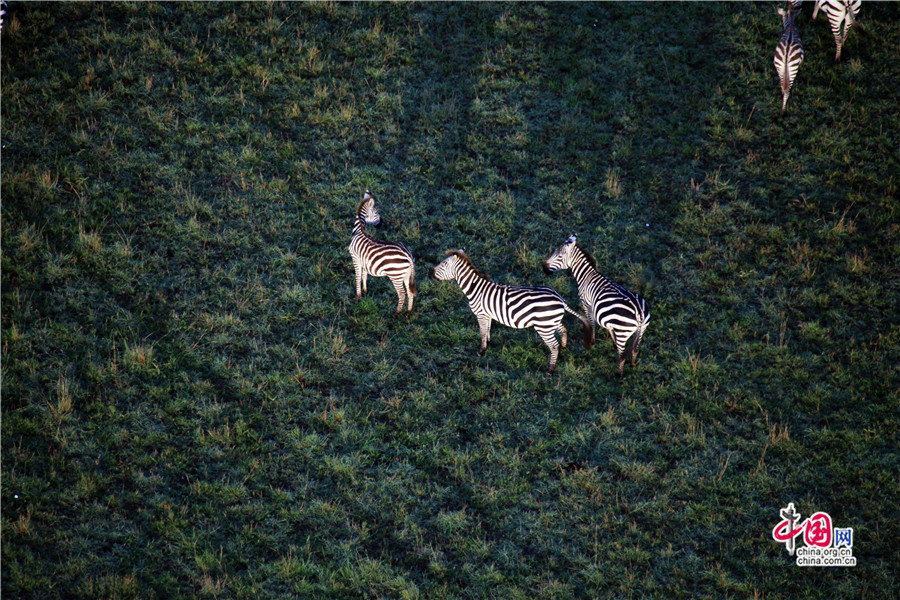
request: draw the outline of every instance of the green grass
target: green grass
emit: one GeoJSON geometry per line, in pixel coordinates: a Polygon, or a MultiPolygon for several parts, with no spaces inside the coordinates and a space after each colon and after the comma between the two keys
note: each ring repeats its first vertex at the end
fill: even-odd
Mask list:
{"type": "Polygon", "coordinates": [[[338,4],[12,3],[2,35],[2,593],[11,598],[579,598],[886,598],[896,596],[900,331],[897,308],[900,48],[898,4],[865,3],[859,17],[870,36],[851,35],[837,65],[830,30],[805,4],[798,23],[806,52],[785,116],[771,58],[781,27],[773,4],[338,4]],[[653,313],[637,365],[619,379],[607,334],[585,353],[574,318],[555,376],[545,376],[547,350],[533,332],[494,326],[487,354],[479,359],[477,323],[456,286],[427,278],[447,249],[463,247],[479,268],[500,282],[552,285],[577,307],[576,285],[568,274],[543,275],[539,264],[572,232],[595,257],[602,272],[648,298],[653,313]],[[396,295],[386,279],[369,279],[369,293],[357,303],[348,248],[354,208],[367,187],[388,223],[375,235],[408,243],[417,258],[418,296],[413,314],[394,317],[396,295]],[[800,569],[769,533],[789,501],[803,514],[826,510],[838,527],[853,527],[856,568],[800,569]]]}

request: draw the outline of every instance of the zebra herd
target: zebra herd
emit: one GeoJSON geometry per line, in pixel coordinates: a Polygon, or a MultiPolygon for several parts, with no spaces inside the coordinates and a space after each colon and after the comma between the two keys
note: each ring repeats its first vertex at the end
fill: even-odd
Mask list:
{"type": "MultiPolygon", "coordinates": [[[[577,245],[573,234],[544,263],[545,272],[570,269],[576,280],[585,316],[573,311],[556,290],[545,286],[514,286],[495,283],[477,270],[462,249],[446,251],[447,256],[433,271],[433,278],[440,281],[455,280],[466,297],[479,325],[481,340],[478,356],[483,354],[490,339],[491,324],[494,320],[512,328],[533,328],[550,350],[548,373],[554,372],[560,347],[566,349],[567,333],[561,321],[567,312],[582,321],[584,347],[589,350],[595,339],[594,322],[609,331],[617,351],[618,373],[622,375],[626,359],[634,365],[642,337],[650,318],[649,308],[642,297],[613,282],[598,272],[595,263],[588,253],[577,245]]],[[[382,221],[370,192],[366,190],[357,209],[349,250],[354,266],[357,300],[365,292],[367,275],[389,277],[398,295],[397,314],[402,312],[404,301],[408,297],[407,312],[411,311],[416,293],[414,258],[407,246],[401,243],[374,239],[364,231],[366,225],[376,226],[382,221]]]]}
{"type": "MultiPolygon", "coordinates": [[[[782,34],[776,47],[774,59],[774,64],[778,73],[782,95],[782,115],[785,111],[787,102],[793,83],[804,57],[804,53],[795,19],[795,13],[799,10],[803,0],[790,0],[786,10],[778,7],[778,12],[782,19],[782,34]]],[[[813,21],[820,10],[825,14],[829,22],[836,44],[835,60],[840,61],[842,47],[852,27],[865,34],[865,31],[855,19],[861,7],[861,0],[816,0],[812,16],[813,21]]]]}

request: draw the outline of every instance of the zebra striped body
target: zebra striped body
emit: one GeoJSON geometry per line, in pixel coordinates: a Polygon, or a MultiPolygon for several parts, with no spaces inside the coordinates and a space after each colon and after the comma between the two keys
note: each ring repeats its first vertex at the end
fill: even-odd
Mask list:
{"type": "Polygon", "coordinates": [[[643,334],[649,322],[650,314],[646,301],[640,296],[613,282],[598,272],[592,258],[576,244],[576,236],[573,235],[549,257],[545,264],[545,271],[552,272],[563,269],[570,269],[578,284],[579,296],[585,312],[596,323],[608,330],[616,347],[619,375],[623,373],[624,362],[628,358],[634,364],[643,334]]]}
{"type": "Polygon", "coordinates": [[[456,280],[468,300],[470,308],[477,318],[481,336],[481,343],[478,356],[483,354],[490,339],[490,329],[493,319],[512,328],[534,328],[551,352],[548,373],[552,373],[555,369],[560,344],[557,340],[556,333],[560,333],[562,348],[567,346],[567,332],[561,321],[566,311],[580,319],[584,328],[584,340],[586,348],[590,347],[592,328],[589,321],[569,308],[558,292],[548,287],[511,286],[494,283],[479,273],[461,250],[447,251],[448,257],[435,268],[434,277],[439,280],[456,280]]]}
{"type": "Polygon", "coordinates": [[[398,295],[397,314],[402,311],[404,301],[408,296],[408,311],[412,311],[413,301],[416,294],[414,258],[409,249],[401,243],[375,240],[364,232],[365,224],[378,225],[382,220],[375,209],[374,202],[367,189],[358,208],[349,249],[353,262],[355,274],[357,299],[361,299],[361,291],[365,293],[367,275],[378,277],[385,276],[389,278],[398,295]]]}
{"type": "Polygon", "coordinates": [[[856,27],[860,32],[864,32],[861,26],[856,22],[855,18],[861,8],[861,0],[817,0],[813,12],[812,18],[815,19],[820,8],[828,19],[836,44],[836,51],[835,60],[840,61],[842,47],[846,40],[851,27],[856,27]]]}
{"type": "Polygon", "coordinates": [[[775,51],[774,64],[779,76],[781,89],[783,97],[782,114],[784,114],[793,83],[804,57],[804,53],[797,28],[795,24],[792,10],[785,11],[779,8],[778,12],[783,16],[783,32],[775,51]]]}

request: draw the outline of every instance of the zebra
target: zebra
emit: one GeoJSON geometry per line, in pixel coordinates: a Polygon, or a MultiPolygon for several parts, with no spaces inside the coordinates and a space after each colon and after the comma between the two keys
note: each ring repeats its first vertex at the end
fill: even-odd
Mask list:
{"type": "Polygon", "coordinates": [[[796,75],[803,61],[804,54],[798,30],[795,24],[794,13],[790,7],[787,11],[778,7],[778,13],[782,16],[783,24],[783,32],[775,50],[774,64],[779,76],[783,99],[781,115],[785,113],[787,101],[796,75]]]}
{"type": "Polygon", "coordinates": [[[584,328],[584,346],[589,350],[593,336],[593,329],[590,321],[569,308],[560,294],[550,287],[511,286],[495,283],[475,269],[463,250],[451,250],[446,252],[447,257],[434,269],[433,276],[438,281],[456,280],[468,300],[470,308],[477,318],[481,336],[481,344],[477,355],[482,356],[490,339],[490,330],[493,319],[512,328],[534,328],[543,341],[550,349],[550,359],[547,374],[552,374],[556,366],[560,344],[557,340],[556,333],[560,334],[562,349],[567,347],[567,332],[561,321],[566,312],[575,316],[581,321],[584,328]]]}
{"type": "Polygon", "coordinates": [[[355,274],[357,300],[361,299],[361,291],[366,292],[367,274],[377,277],[386,276],[391,280],[398,295],[397,315],[402,312],[404,300],[408,295],[408,312],[412,310],[414,297],[416,296],[414,257],[408,248],[402,243],[375,240],[364,232],[366,224],[376,226],[381,222],[381,218],[375,208],[374,199],[367,189],[358,207],[350,244],[348,249],[352,258],[355,274]]]}
{"type": "Polygon", "coordinates": [[[576,236],[572,235],[558,248],[554,251],[544,264],[544,270],[548,273],[563,269],[571,269],[578,285],[579,295],[584,310],[590,320],[609,330],[617,351],[617,362],[619,375],[623,374],[624,360],[629,359],[634,366],[642,337],[650,318],[649,308],[645,299],[608,279],[597,271],[596,264],[591,256],[576,244],[576,236]]]}
{"type": "Polygon", "coordinates": [[[836,44],[836,51],[835,60],[840,62],[841,51],[851,28],[857,28],[862,34],[867,33],[855,19],[861,7],[861,0],[817,0],[814,6],[812,19],[815,19],[820,9],[824,12],[829,22],[836,44]]]}

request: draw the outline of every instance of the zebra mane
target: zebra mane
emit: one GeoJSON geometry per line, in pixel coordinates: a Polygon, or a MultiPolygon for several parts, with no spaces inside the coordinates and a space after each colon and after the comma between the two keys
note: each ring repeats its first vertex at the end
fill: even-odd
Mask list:
{"type": "Polygon", "coordinates": [[[372,196],[365,195],[359,204],[356,211],[355,215],[358,217],[363,207],[363,206],[368,200],[372,196]]]}
{"type": "Polygon", "coordinates": [[[475,268],[472,262],[462,249],[458,250],[450,250],[446,251],[446,255],[456,255],[461,261],[469,266],[476,274],[484,279],[490,280],[491,276],[488,274],[482,272],[475,268]]]}
{"type": "Polygon", "coordinates": [[[590,253],[586,251],[583,247],[576,243],[576,248],[581,252],[588,263],[595,271],[598,271],[597,267],[596,262],[590,253]]]}

